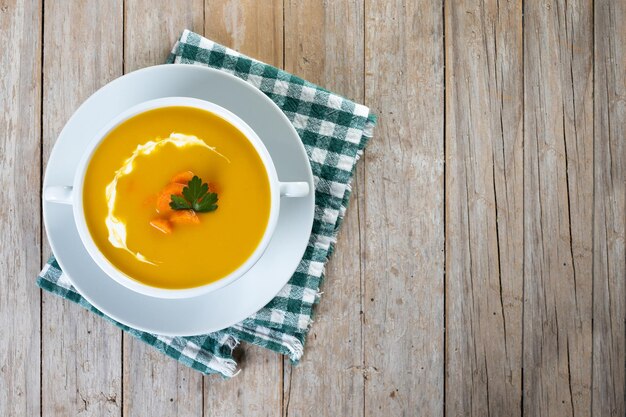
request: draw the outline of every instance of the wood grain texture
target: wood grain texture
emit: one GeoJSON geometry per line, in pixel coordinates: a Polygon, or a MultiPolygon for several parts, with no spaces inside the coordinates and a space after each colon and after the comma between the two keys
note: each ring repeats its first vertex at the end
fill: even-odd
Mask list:
{"type": "MultiPolygon", "coordinates": [[[[54,415],[121,416],[121,332],[110,324],[70,302],[44,292],[42,316],[43,320],[42,333],[42,412],[44,416],[54,415]]],[[[69,1],[65,2],[45,2],[44,21],[43,104],[43,161],[47,161],[52,147],[63,126],[74,111],[85,99],[103,85],[121,75],[122,71],[122,1],[97,2],[69,1]]],[[[44,257],[50,253],[47,243],[43,250],[44,257]]]]}
{"type": "Polygon", "coordinates": [[[446,413],[450,416],[515,416],[520,414],[521,395],[522,302],[523,192],[522,105],[523,101],[522,32],[521,1],[502,2],[494,1],[447,2],[445,7],[446,41],[446,413]]]}
{"type": "Polygon", "coordinates": [[[281,415],[282,393],[282,356],[253,345],[243,344],[236,349],[234,356],[242,370],[237,376],[227,381],[218,376],[205,377],[205,401],[204,416],[216,416],[268,417],[281,415]]]}
{"type": "MultiPolygon", "coordinates": [[[[198,416],[202,414],[203,400],[202,375],[168,357],[130,336],[124,334],[123,355],[124,359],[123,376],[124,401],[123,412],[125,416],[145,415],[166,416],[198,416]]],[[[173,1],[125,0],[124,5],[124,69],[125,73],[144,67],[164,63],[174,43],[185,28],[202,32],[203,22],[203,4],[201,0],[185,1],[173,1]]]]}
{"type": "Polygon", "coordinates": [[[604,1],[595,2],[594,111],[594,177],[593,256],[593,371],[592,412],[594,416],[618,417],[626,415],[626,253],[625,247],[626,227],[626,76],[626,29],[623,22],[626,18],[626,6],[624,2],[604,1]]]}
{"type": "Polygon", "coordinates": [[[145,415],[164,416],[202,416],[202,375],[184,366],[132,337],[125,335],[124,342],[124,385],[123,416],[141,416],[145,415]]]}
{"type": "Polygon", "coordinates": [[[41,1],[7,1],[0,3],[0,44],[4,45],[0,52],[0,168],[0,325],[3,335],[0,339],[0,416],[38,415],[40,406],[40,291],[31,284],[40,267],[40,237],[41,231],[39,214],[40,198],[37,192],[40,188],[40,146],[41,98],[41,1]]]}
{"type": "Polygon", "coordinates": [[[175,42],[185,28],[202,34],[204,22],[203,0],[159,0],[155,1],[145,0],[124,0],[124,52],[125,56],[124,65],[124,72],[127,73],[148,66],[164,64],[175,42]]]}
{"type": "MultiPolygon", "coordinates": [[[[363,412],[363,398],[364,378],[361,316],[362,308],[358,186],[355,179],[350,208],[343,223],[336,251],[326,268],[322,301],[315,309],[315,323],[308,336],[305,355],[299,366],[293,366],[285,359],[284,405],[283,416],[360,416],[363,412]]],[[[291,0],[285,3],[285,70],[360,102],[364,101],[363,74],[364,51],[363,1],[329,2],[317,1],[305,2],[291,0]]]]}
{"type": "MultiPolygon", "coordinates": [[[[282,400],[282,356],[270,351],[252,346],[240,345],[236,350],[235,354],[243,373],[229,381],[222,381],[217,377],[205,377],[204,386],[205,416],[277,416],[281,414],[282,400]]],[[[283,16],[282,1],[278,0],[259,2],[248,0],[207,0],[205,6],[205,36],[228,47],[278,67],[283,68],[283,16]]]]}
{"type": "Polygon", "coordinates": [[[366,416],[384,416],[443,415],[444,355],[444,243],[443,220],[444,211],[443,84],[443,35],[442,2],[424,0],[409,2],[395,0],[384,2],[367,1],[365,7],[365,102],[380,116],[375,139],[371,141],[365,156],[364,201],[361,229],[364,255],[364,350],[366,371],[364,412],[366,416]]]}
{"type": "Polygon", "coordinates": [[[525,64],[524,69],[525,98],[524,133],[524,340],[523,358],[524,376],[524,415],[584,416],[589,414],[591,386],[592,217],[593,207],[593,77],[592,73],[593,35],[591,2],[586,0],[531,2],[525,4],[524,17],[525,64]]]}
{"type": "Polygon", "coordinates": [[[281,67],[283,60],[283,0],[266,0],[261,2],[254,0],[205,0],[205,21],[204,30],[207,37],[214,41],[249,55],[254,58],[281,67]]]}

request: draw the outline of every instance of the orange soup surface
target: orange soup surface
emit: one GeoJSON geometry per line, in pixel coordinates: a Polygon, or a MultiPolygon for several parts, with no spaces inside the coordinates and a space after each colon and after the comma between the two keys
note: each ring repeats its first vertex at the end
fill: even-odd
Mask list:
{"type": "Polygon", "coordinates": [[[129,277],[144,284],[165,289],[180,289],[196,287],[219,280],[235,270],[247,260],[259,245],[268,223],[271,202],[268,177],[261,159],[252,145],[236,127],[213,113],[189,107],[176,106],[151,110],[130,118],[111,131],[95,151],[87,169],[83,191],[84,211],[89,231],[98,248],[114,267],[129,277]],[[175,210],[170,207],[171,194],[184,198],[183,190],[194,175],[209,186],[207,194],[216,193],[216,208],[211,211],[175,210]]]}

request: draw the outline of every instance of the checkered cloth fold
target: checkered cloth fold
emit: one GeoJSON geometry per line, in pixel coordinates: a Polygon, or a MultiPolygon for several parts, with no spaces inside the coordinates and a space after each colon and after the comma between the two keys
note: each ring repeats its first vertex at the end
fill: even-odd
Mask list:
{"type": "Polygon", "coordinates": [[[170,337],[143,332],[128,327],[109,318],[85,300],[73,287],[52,256],[38,277],[37,284],[44,289],[72,301],[112,322],[123,330],[184,364],[205,374],[216,373],[229,377],[235,375],[236,363],[232,357],[232,350],[241,341],[253,343],[289,356],[295,363],[301,358],[307,333],[312,322],[313,307],[319,300],[319,288],[324,275],[324,267],[333,250],[339,228],[348,204],[351,190],[350,185],[356,164],[368,140],[372,135],[376,119],[369,109],[277,68],[255,60],[186,30],[172,50],[168,63],[202,65],[222,70],[243,79],[264,93],[278,105],[294,126],[306,149],[314,176],[316,205],[312,233],[303,258],[290,280],[274,299],[255,314],[234,326],[211,334],[186,337],[170,337]]]}

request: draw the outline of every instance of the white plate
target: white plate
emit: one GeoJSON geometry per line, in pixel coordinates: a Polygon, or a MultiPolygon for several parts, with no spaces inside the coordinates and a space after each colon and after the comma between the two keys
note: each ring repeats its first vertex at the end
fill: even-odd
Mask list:
{"type": "MultiPolygon", "coordinates": [[[[43,213],[48,237],[53,251],[60,265],[78,291],[98,309],[119,322],[140,330],[171,336],[201,334],[223,329],[244,319],[260,309],[274,297],[291,277],[303,255],[311,232],[314,208],[314,192],[305,198],[282,199],[278,223],[271,242],[262,258],[239,280],[215,292],[189,299],[159,299],[135,293],[114,281],[98,268],[83,246],[75,226],[71,206],[43,202],[43,213]]],[[[126,75],[104,86],[83,103],[66,124],[53,148],[47,167],[43,185],[68,185],[72,183],[76,167],[89,139],[111,119],[126,109],[143,101],[170,96],[192,97],[213,102],[235,113],[252,127],[269,150],[281,181],[307,181],[313,191],[313,177],[304,147],[294,128],[279,108],[265,95],[249,84],[224,72],[194,65],[171,64],[146,68],[126,75]]]]}

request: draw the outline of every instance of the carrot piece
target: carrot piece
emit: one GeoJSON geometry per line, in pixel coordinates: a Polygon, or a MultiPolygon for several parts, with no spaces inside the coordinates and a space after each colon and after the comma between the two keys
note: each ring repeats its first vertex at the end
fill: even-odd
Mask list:
{"type": "Polygon", "coordinates": [[[159,218],[156,218],[150,221],[150,225],[160,231],[166,234],[170,234],[172,231],[172,226],[170,222],[168,220],[159,218]]]}
{"type": "Polygon", "coordinates": [[[209,182],[208,185],[209,186],[208,191],[211,193],[218,193],[219,195],[219,188],[217,184],[213,182],[209,182]]]}
{"type": "Polygon", "coordinates": [[[172,183],[174,184],[169,184],[165,187],[163,189],[159,195],[156,200],[156,206],[157,212],[163,214],[169,213],[173,210],[170,207],[171,195],[175,195],[182,196],[182,191],[185,186],[182,184],[176,183],[172,183]]]}
{"type": "Polygon", "coordinates": [[[171,180],[169,181],[172,183],[177,183],[187,185],[188,182],[193,178],[195,174],[193,172],[189,171],[183,171],[173,176],[171,180]]]}
{"type": "Polygon", "coordinates": [[[179,210],[172,213],[169,218],[172,223],[177,224],[196,224],[200,223],[200,220],[196,214],[193,210],[179,210]]]}
{"type": "Polygon", "coordinates": [[[171,198],[171,194],[161,193],[157,199],[156,202],[156,208],[157,212],[161,214],[165,214],[169,213],[173,211],[170,206],[171,198]]]}
{"type": "Polygon", "coordinates": [[[185,185],[178,183],[171,183],[169,184],[168,184],[163,188],[162,193],[165,193],[169,195],[182,195],[182,191],[185,187],[185,185]]]}

